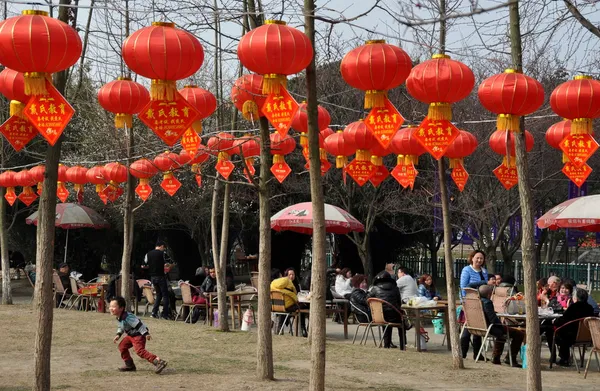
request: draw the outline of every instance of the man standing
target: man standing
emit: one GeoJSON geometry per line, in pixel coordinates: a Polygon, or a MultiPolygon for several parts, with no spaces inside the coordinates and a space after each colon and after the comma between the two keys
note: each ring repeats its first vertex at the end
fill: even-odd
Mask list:
{"type": "Polygon", "coordinates": [[[148,270],[151,281],[156,291],[157,296],[154,305],[151,316],[154,318],[159,318],[158,313],[159,307],[162,301],[163,309],[161,318],[165,319],[169,319],[169,297],[167,281],[165,275],[164,269],[165,265],[165,242],[158,240],[155,249],[148,252],[145,257],[144,262],[145,266],[148,270]]]}

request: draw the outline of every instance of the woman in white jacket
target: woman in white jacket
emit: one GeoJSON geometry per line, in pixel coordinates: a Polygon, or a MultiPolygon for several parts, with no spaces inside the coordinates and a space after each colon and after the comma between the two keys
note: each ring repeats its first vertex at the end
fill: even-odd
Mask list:
{"type": "Polygon", "coordinates": [[[335,291],[340,295],[345,297],[351,293],[353,289],[351,283],[352,273],[349,268],[344,268],[337,276],[335,282],[335,291]]]}

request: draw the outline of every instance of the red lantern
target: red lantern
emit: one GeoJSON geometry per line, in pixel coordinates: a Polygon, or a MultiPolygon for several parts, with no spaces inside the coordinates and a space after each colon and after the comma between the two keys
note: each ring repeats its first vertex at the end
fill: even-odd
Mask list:
{"type": "Polygon", "coordinates": [[[179,168],[179,155],[172,152],[166,151],[154,158],[154,164],[160,171],[165,172],[169,172],[174,169],[179,168]]]}
{"type": "Polygon", "coordinates": [[[37,191],[38,195],[41,195],[42,191],[43,182],[45,177],[45,166],[43,165],[37,165],[29,170],[30,175],[32,178],[37,184],[37,191]]]}
{"type": "Polygon", "coordinates": [[[369,150],[375,145],[373,144],[378,142],[371,131],[361,119],[348,125],[344,130],[344,142],[348,144],[349,148],[356,148],[356,160],[361,161],[370,161],[370,155],[369,150]]]}
{"type": "Polygon", "coordinates": [[[139,183],[135,190],[139,197],[145,202],[152,193],[152,189],[149,184],[149,180],[157,173],[157,169],[152,162],[147,159],[140,159],[135,161],[131,164],[129,168],[129,172],[135,177],[139,179],[139,183]]]}
{"type": "MultiPolygon", "coordinates": [[[[505,156],[503,160],[508,167],[515,167],[515,137],[513,132],[497,130],[490,136],[489,143],[492,150],[497,154],[505,156]],[[509,140],[510,148],[506,145],[509,140]]],[[[526,139],[526,152],[530,152],[534,145],[534,139],[532,134],[527,130],[525,131],[526,139]]]]}
{"type": "Polygon", "coordinates": [[[271,147],[270,151],[273,156],[273,164],[271,168],[271,171],[281,184],[291,172],[291,169],[285,161],[284,156],[293,152],[296,147],[296,141],[289,135],[285,135],[283,138],[280,133],[276,132],[270,135],[271,147]]]}
{"type": "Polygon", "coordinates": [[[564,120],[550,126],[545,134],[545,138],[548,144],[554,149],[561,150],[560,145],[559,145],[571,132],[571,120],[564,120]]]}
{"type": "Polygon", "coordinates": [[[260,137],[254,136],[246,135],[235,141],[241,151],[241,155],[242,154],[248,168],[254,165],[254,159],[260,155],[260,137]]]}
{"type": "Polygon", "coordinates": [[[29,207],[37,198],[37,196],[32,188],[36,183],[35,179],[31,175],[30,171],[25,169],[15,174],[15,180],[19,186],[23,186],[23,191],[19,194],[18,198],[29,207]]]}
{"type": "Polygon", "coordinates": [[[102,86],[98,93],[98,100],[101,106],[106,110],[115,114],[115,127],[119,129],[126,127],[132,129],[132,115],[137,114],[149,103],[150,98],[149,93],[144,86],[126,77],[120,77],[116,80],[108,83],[102,86]]]}
{"type": "Polygon", "coordinates": [[[476,150],[478,143],[476,137],[472,134],[464,130],[460,130],[460,134],[458,136],[448,148],[444,156],[448,157],[450,161],[450,168],[456,168],[459,164],[463,165],[464,158],[472,154],[476,150]]]}
{"type": "Polygon", "coordinates": [[[555,88],[550,97],[550,105],[555,113],[562,117],[572,121],[572,134],[578,134],[585,133],[593,135],[592,120],[600,116],[600,82],[585,75],[578,75],[572,80],[561,84],[555,88]]]}
{"type": "Polygon", "coordinates": [[[0,187],[4,187],[8,190],[6,190],[5,198],[12,207],[17,198],[14,188],[18,185],[16,178],[16,172],[9,170],[0,174],[0,187]]]}
{"type": "Polygon", "coordinates": [[[96,186],[95,190],[98,195],[105,205],[107,201],[107,197],[103,191],[108,180],[106,179],[104,166],[95,166],[87,170],[86,177],[88,181],[96,186]]]}
{"type": "Polygon", "coordinates": [[[247,74],[237,79],[232,88],[231,95],[231,99],[235,107],[241,112],[245,119],[253,122],[264,115],[260,109],[264,104],[266,96],[262,94],[262,86],[263,78],[261,75],[253,74],[247,74]]]}
{"type": "Polygon", "coordinates": [[[217,155],[219,161],[228,161],[232,155],[239,154],[239,147],[233,144],[235,138],[233,134],[224,132],[219,132],[216,136],[210,137],[207,143],[207,147],[206,148],[209,153],[213,155],[217,155]]]}
{"type": "Polygon", "coordinates": [[[354,49],[344,56],[340,68],[342,76],[346,82],[353,87],[366,92],[364,108],[383,107],[388,90],[398,87],[405,81],[411,72],[412,64],[410,57],[405,51],[394,45],[388,44],[383,40],[370,40],[364,45],[354,49]]]}
{"type": "Polygon", "coordinates": [[[79,192],[83,191],[85,184],[89,182],[87,178],[87,169],[83,167],[79,166],[75,166],[67,169],[66,174],[66,181],[74,184],[75,192],[79,192]]]}
{"type": "Polygon", "coordinates": [[[200,145],[200,149],[199,147],[197,154],[188,162],[191,166],[191,171],[197,174],[200,174],[200,165],[206,161],[209,157],[210,156],[206,151],[206,147],[202,145],[200,145]]]}
{"type": "Polygon", "coordinates": [[[12,17],[0,22],[0,63],[13,70],[24,73],[25,79],[25,95],[42,95],[46,93],[46,79],[50,74],[58,72],[68,68],[76,63],[82,53],[82,43],[77,31],[67,24],[57,19],[49,17],[47,12],[35,10],[24,10],[21,16],[12,17]]]}
{"type": "Polygon", "coordinates": [[[23,73],[15,71],[6,67],[5,69],[0,72],[0,93],[10,100],[10,116],[17,115],[20,117],[24,117],[22,112],[26,104],[29,100],[29,96],[25,95],[25,86],[23,73]]]}
{"type": "Polygon", "coordinates": [[[243,36],[238,45],[238,56],[242,64],[251,71],[263,75],[262,94],[279,93],[281,84],[285,88],[287,81],[286,76],[302,72],[310,63],[314,54],[312,45],[309,39],[305,34],[281,21],[267,20],[265,24],[250,31],[243,36]]]}
{"type": "Polygon", "coordinates": [[[329,136],[335,133],[331,128],[327,127],[327,128],[321,130],[320,133],[322,136],[324,141],[328,136],[329,136]]]}
{"type": "Polygon", "coordinates": [[[217,102],[215,96],[209,91],[202,89],[195,85],[187,85],[182,89],[178,91],[182,96],[185,99],[198,111],[200,115],[199,120],[196,121],[191,125],[196,132],[201,133],[202,129],[201,120],[208,117],[214,113],[217,107],[217,102]]]}
{"type": "Polygon", "coordinates": [[[392,153],[391,149],[385,148],[378,142],[374,143],[373,144],[373,145],[369,151],[371,155],[371,161],[374,165],[378,166],[382,166],[383,165],[382,158],[392,153]]]}
{"type": "Polygon", "coordinates": [[[57,196],[62,202],[66,202],[69,195],[69,192],[63,183],[67,181],[67,177],[66,172],[70,168],[64,165],[59,164],[58,170],[57,191],[57,196]]]}
{"type": "Polygon", "coordinates": [[[518,72],[513,69],[507,69],[504,73],[495,75],[483,81],[480,85],[478,91],[478,96],[481,103],[486,109],[498,115],[497,122],[497,129],[501,130],[520,131],[520,117],[533,113],[541,106],[544,100],[544,90],[541,84],[537,80],[518,72]]]}
{"type": "MultiPolygon", "coordinates": [[[[301,132],[300,139],[300,144],[303,148],[308,146],[308,139],[306,135],[308,132],[308,121],[307,104],[308,103],[304,102],[299,105],[299,108],[292,120],[291,127],[297,131],[301,132]]],[[[318,130],[321,131],[327,128],[330,124],[331,118],[327,110],[323,106],[318,105],[318,130]]]]}
{"type": "Polygon", "coordinates": [[[347,163],[348,157],[355,153],[356,149],[353,145],[348,142],[346,142],[343,130],[338,130],[337,132],[325,138],[324,143],[324,149],[330,154],[336,157],[336,168],[343,168],[347,163]]]}
{"type": "Polygon", "coordinates": [[[425,149],[418,141],[414,134],[417,129],[417,127],[408,127],[400,129],[394,136],[390,144],[392,152],[398,155],[398,164],[402,164],[406,165],[410,163],[417,164],[419,156],[427,152],[425,149]]]}
{"type": "Polygon", "coordinates": [[[439,120],[444,119],[449,121],[452,119],[451,104],[459,101],[467,97],[472,90],[475,82],[473,73],[470,68],[461,62],[453,60],[449,56],[442,54],[435,54],[431,59],[419,64],[412,69],[411,73],[407,79],[406,84],[409,94],[419,101],[429,104],[429,109],[427,117],[433,120],[439,120]]]}
{"type": "Polygon", "coordinates": [[[114,163],[109,163],[104,166],[104,173],[105,177],[109,182],[118,183],[123,183],[127,181],[127,171],[128,173],[127,167],[117,162],[112,162],[114,163]]]}
{"type": "Polygon", "coordinates": [[[138,30],[125,39],[122,48],[122,58],[130,69],[140,75],[152,79],[150,94],[152,100],[162,100],[173,101],[177,90],[175,81],[189,77],[198,71],[204,61],[204,51],[198,39],[189,32],[175,28],[175,23],[159,22],[153,22],[151,26],[138,30]]]}

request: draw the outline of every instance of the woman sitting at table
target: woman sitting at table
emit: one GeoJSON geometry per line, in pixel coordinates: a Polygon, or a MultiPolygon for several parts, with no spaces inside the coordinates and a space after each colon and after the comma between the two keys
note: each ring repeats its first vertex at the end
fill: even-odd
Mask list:
{"type": "Polygon", "coordinates": [[[350,279],[354,288],[350,295],[350,302],[352,310],[360,323],[369,323],[371,320],[370,308],[367,302],[368,297],[367,292],[368,285],[366,276],[362,274],[357,274],[350,279]]]}
{"type": "Polygon", "coordinates": [[[419,296],[427,298],[429,300],[437,300],[441,299],[441,294],[436,290],[431,274],[423,274],[418,281],[418,292],[419,296]]]}
{"type": "MultiPolygon", "coordinates": [[[[283,294],[284,300],[284,304],[286,312],[293,312],[299,309],[299,303],[296,290],[292,281],[286,276],[275,279],[272,281],[270,286],[270,290],[280,292],[283,294]]],[[[276,325],[276,330],[279,331],[282,327],[281,323],[284,317],[278,314],[276,325]]]]}
{"type": "MultiPolygon", "coordinates": [[[[573,304],[568,307],[563,316],[555,320],[553,325],[555,329],[566,324],[571,321],[582,318],[594,316],[594,311],[592,306],[587,303],[588,299],[588,293],[585,289],[576,288],[573,298],[573,304]]],[[[565,326],[556,332],[555,338],[555,342],[559,347],[560,361],[557,363],[561,366],[569,366],[570,348],[575,343],[579,325],[576,321],[570,324],[565,326]]],[[[551,360],[555,359],[554,356],[551,360]]]]}
{"type": "Polygon", "coordinates": [[[335,291],[340,295],[348,298],[353,289],[351,283],[352,274],[351,269],[345,268],[336,276],[335,285],[335,291]]]}
{"type": "MultiPolygon", "coordinates": [[[[388,272],[382,271],[374,278],[373,285],[370,289],[368,296],[370,298],[377,298],[385,301],[392,305],[395,308],[391,308],[387,305],[383,305],[384,319],[388,322],[399,323],[403,321],[399,313],[402,303],[400,294],[395,281],[388,272]]],[[[396,346],[392,344],[392,327],[388,327],[384,334],[384,348],[396,348],[396,346]]],[[[400,349],[404,350],[405,346],[406,336],[402,333],[400,328],[398,328],[398,332],[400,341],[400,349]]]]}
{"type": "MultiPolygon", "coordinates": [[[[287,278],[292,282],[297,293],[301,291],[301,287],[298,280],[295,269],[293,268],[287,268],[284,273],[287,278]]],[[[306,317],[308,315],[304,313],[300,313],[300,323],[301,331],[304,338],[308,336],[306,328],[306,317]]],[[[299,308],[308,308],[307,303],[298,303],[299,308]]]]}

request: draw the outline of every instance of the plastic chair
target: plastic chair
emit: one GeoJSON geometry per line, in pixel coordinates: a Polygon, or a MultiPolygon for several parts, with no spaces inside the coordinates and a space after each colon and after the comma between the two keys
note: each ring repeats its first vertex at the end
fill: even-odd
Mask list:
{"type": "MultiPolygon", "coordinates": [[[[385,333],[389,327],[396,327],[400,328],[402,335],[406,335],[405,334],[404,324],[402,320],[406,315],[400,310],[388,302],[384,300],[376,298],[370,298],[366,300],[370,307],[371,312],[372,320],[368,327],[372,332],[372,327],[384,327],[383,334],[380,340],[379,347],[382,346],[385,333]],[[384,313],[383,304],[395,310],[400,317],[401,321],[398,323],[385,321],[384,313]]],[[[406,346],[406,341],[404,340],[403,346],[400,346],[401,350],[405,350],[406,346]]]]}
{"type": "MultiPolygon", "coordinates": [[[[285,293],[278,291],[270,291],[271,305],[271,310],[272,314],[285,316],[280,329],[277,333],[277,335],[282,335],[284,327],[288,320],[291,320],[291,327],[296,320],[296,329],[297,327],[297,319],[299,315],[299,310],[288,311],[285,306],[285,293]]],[[[293,330],[292,333],[293,336],[293,330]]]]}
{"type": "MultiPolygon", "coordinates": [[[[577,370],[580,374],[580,365],[583,369],[586,348],[592,346],[592,338],[589,327],[584,322],[585,318],[580,318],[568,322],[560,326],[554,330],[554,336],[551,348],[551,357],[556,357],[556,343],[558,332],[566,326],[576,323],[579,325],[574,344],[570,347],[571,357],[575,358],[575,347],[578,348],[580,364],[578,364],[578,360],[574,359],[577,370]]],[[[554,359],[550,363],[550,368],[552,368],[554,359]]]]}
{"type": "Polygon", "coordinates": [[[586,325],[590,332],[592,340],[592,349],[588,358],[584,374],[584,380],[587,376],[590,362],[592,357],[592,352],[595,356],[598,369],[600,373],[600,362],[598,358],[598,352],[600,352],[600,318],[593,317],[589,317],[584,320],[584,324],[586,325]]]}

